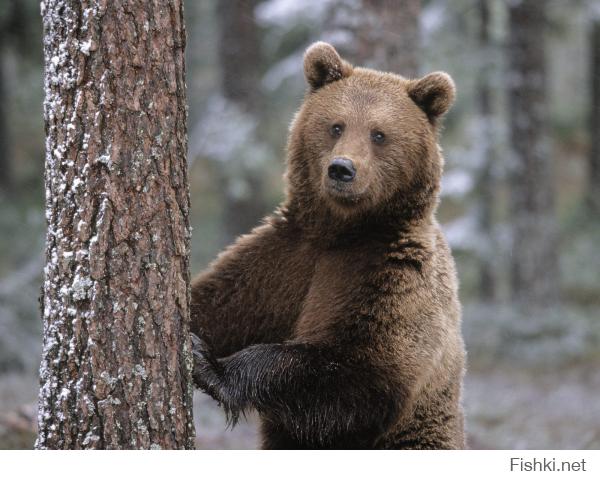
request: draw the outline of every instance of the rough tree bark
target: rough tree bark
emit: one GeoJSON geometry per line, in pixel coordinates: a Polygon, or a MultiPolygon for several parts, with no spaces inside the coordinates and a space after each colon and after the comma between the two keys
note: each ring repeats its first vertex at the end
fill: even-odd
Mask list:
{"type": "Polygon", "coordinates": [[[62,0],[46,0],[42,5],[44,32],[45,84],[47,261],[43,291],[44,348],[40,371],[39,426],[38,448],[194,448],[189,330],[188,212],[189,204],[186,165],[186,105],[184,75],[185,35],[181,0],[132,0],[125,2],[62,0]]]}
{"type": "MultiPolygon", "coordinates": [[[[226,100],[234,104],[239,111],[255,119],[260,115],[260,40],[254,12],[259,0],[233,0],[228,2],[219,2],[217,8],[219,27],[219,54],[222,83],[222,92],[226,100]]],[[[227,159],[231,165],[222,174],[221,182],[224,195],[224,242],[229,243],[238,236],[248,232],[257,225],[267,208],[263,199],[263,188],[262,173],[248,164],[247,158],[227,159]]]]}
{"type": "Polygon", "coordinates": [[[600,217],[600,18],[594,18],[591,25],[590,38],[590,87],[591,91],[590,132],[590,138],[591,144],[589,162],[588,204],[591,210],[595,215],[600,217]]]}
{"type": "Polygon", "coordinates": [[[477,178],[477,186],[478,208],[477,215],[478,227],[481,235],[485,240],[485,246],[479,258],[479,286],[481,299],[487,301],[494,300],[496,296],[496,276],[493,262],[494,254],[493,226],[494,222],[495,184],[492,168],[495,164],[494,134],[491,79],[492,75],[491,69],[494,61],[492,41],[490,37],[490,9],[489,0],[478,0],[477,4],[479,20],[478,42],[481,53],[479,71],[477,82],[477,96],[479,115],[478,121],[481,131],[481,137],[478,141],[483,141],[481,165],[477,178]]]}
{"type": "Polygon", "coordinates": [[[510,113],[510,135],[514,157],[510,175],[511,199],[511,221],[514,227],[511,273],[513,298],[519,303],[536,306],[555,302],[559,297],[557,227],[555,215],[555,186],[554,168],[547,133],[547,75],[545,61],[545,50],[546,8],[542,0],[523,0],[509,3],[509,36],[508,49],[509,65],[508,90],[510,113]]]}
{"type": "Polygon", "coordinates": [[[421,10],[421,0],[362,0],[358,3],[345,0],[340,0],[332,3],[329,15],[328,27],[345,30],[351,32],[354,39],[346,45],[341,45],[341,50],[358,65],[389,71],[408,77],[417,77],[419,73],[420,30],[419,25],[419,18],[421,10]]]}

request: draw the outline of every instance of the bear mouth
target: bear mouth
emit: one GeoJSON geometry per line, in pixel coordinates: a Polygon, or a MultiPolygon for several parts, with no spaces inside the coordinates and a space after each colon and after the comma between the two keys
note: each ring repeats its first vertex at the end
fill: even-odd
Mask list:
{"type": "Polygon", "coordinates": [[[326,189],[328,196],[332,198],[337,203],[347,206],[353,206],[359,203],[362,197],[362,192],[356,192],[355,188],[353,188],[353,185],[348,183],[335,181],[329,181],[327,184],[326,189]]]}

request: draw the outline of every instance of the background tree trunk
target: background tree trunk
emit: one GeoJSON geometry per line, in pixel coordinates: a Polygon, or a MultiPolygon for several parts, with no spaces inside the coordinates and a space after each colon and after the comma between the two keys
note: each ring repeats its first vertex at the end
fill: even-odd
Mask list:
{"type": "Polygon", "coordinates": [[[11,155],[11,149],[6,110],[7,96],[6,98],[5,80],[3,46],[3,36],[0,31],[0,194],[7,192],[11,189],[13,181],[11,155]]]}
{"type": "Polygon", "coordinates": [[[255,112],[259,104],[260,94],[259,82],[260,52],[259,34],[254,13],[258,0],[234,0],[227,2],[219,2],[217,8],[219,23],[219,56],[222,74],[222,89],[226,98],[236,103],[246,111],[255,112]]]}
{"type": "Polygon", "coordinates": [[[508,46],[509,66],[508,81],[510,136],[514,155],[510,178],[511,194],[511,220],[513,224],[513,245],[511,270],[513,298],[521,304],[541,305],[558,301],[559,291],[558,266],[557,229],[555,214],[555,197],[554,170],[547,132],[547,78],[545,60],[546,3],[538,0],[523,0],[519,2],[509,3],[509,42],[508,46]]]}
{"type": "MultiPolygon", "coordinates": [[[[222,83],[222,92],[226,100],[235,106],[250,122],[257,122],[260,115],[260,40],[254,11],[259,0],[232,0],[227,2],[219,2],[217,8],[219,23],[219,54],[222,83]]],[[[224,243],[230,243],[238,236],[248,232],[257,225],[267,208],[263,199],[263,173],[254,168],[247,152],[238,152],[239,158],[232,158],[225,160],[229,164],[222,174],[222,187],[224,195],[224,243]]],[[[253,141],[257,141],[257,131],[252,128],[253,141]]]]}
{"type": "Polygon", "coordinates": [[[27,40],[23,38],[28,32],[25,23],[25,16],[22,3],[17,0],[6,0],[5,6],[0,9],[0,193],[8,192],[12,189],[14,181],[13,174],[12,150],[10,142],[9,127],[7,108],[9,97],[7,96],[5,64],[5,53],[9,43],[15,43],[27,40]]]}
{"type": "Polygon", "coordinates": [[[492,54],[493,46],[490,34],[491,24],[489,0],[478,0],[477,5],[479,16],[479,25],[478,40],[481,51],[479,71],[476,91],[479,114],[478,120],[481,130],[479,141],[483,143],[481,165],[476,179],[477,185],[478,206],[477,217],[479,231],[484,241],[484,247],[479,257],[479,285],[480,297],[486,301],[494,300],[496,296],[496,278],[493,261],[495,248],[493,234],[495,194],[495,183],[492,169],[496,162],[494,143],[494,123],[493,101],[491,84],[492,74],[491,69],[494,58],[492,54]]]}
{"type": "Polygon", "coordinates": [[[419,76],[420,44],[420,36],[419,19],[421,11],[421,0],[363,0],[359,3],[346,0],[339,0],[332,3],[328,13],[327,28],[352,34],[352,41],[341,44],[334,40],[335,46],[354,63],[359,66],[364,66],[386,71],[390,71],[410,78],[419,76]]]}
{"type": "Polygon", "coordinates": [[[9,91],[11,83],[15,83],[15,74],[21,82],[21,73],[9,72],[6,60],[10,57],[10,53],[16,53],[22,55],[22,60],[30,60],[37,57],[38,49],[37,28],[32,25],[37,25],[40,6],[29,0],[4,0],[0,10],[0,193],[14,193],[18,191],[16,167],[19,163],[14,157],[15,147],[18,142],[14,141],[15,133],[10,126],[15,124],[15,118],[9,118],[12,102],[14,102],[14,92],[9,91]]]}
{"type": "Polygon", "coordinates": [[[419,73],[419,58],[420,40],[419,17],[421,9],[421,0],[362,0],[365,21],[363,22],[359,31],[358,62],[364,64],[370,61],[372,67],[397,73],[406,77],[417,77],[419,73]]]}
{"type": "Polygon", "coordinates": [[[590,38],[590,77],[591,99],[590,103],[591,107],[590,118],[590,138],[591,144],[589,164],[588,204],[593,213],[597,216],[600,216],[600,18],[594,18],[591,25],[590,38]]]}
{"type": "Polygon", "coordinates": [[[181,1],[83,2],[72,0],[46,0],[43,4],[45,71],[46,170],[47,262],[43,292],[44,345],[41,369],[38,448],[193,448],[191,361],[189,340],[188,195],[186,164],[186,107],[184,73],[185,36],[181,1]]]}

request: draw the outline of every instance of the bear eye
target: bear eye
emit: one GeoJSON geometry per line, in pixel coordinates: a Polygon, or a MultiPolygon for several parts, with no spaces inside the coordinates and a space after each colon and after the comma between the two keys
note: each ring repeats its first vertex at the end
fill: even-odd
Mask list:
{"type": "Polygon", "coordinates": [[[377,144],[382,144],[385,140],[385,135],[383,132],[379,131],[373,131],[371,135],[372,141],[377,144]]]}
{"type": "Polygon", "coordinates": [[[337,138],[341,137],[341,136],[343,132],[343,126],[339,124],[335,124],[331,127],[330,132],[332,136],[332,137],[337,138]]]}

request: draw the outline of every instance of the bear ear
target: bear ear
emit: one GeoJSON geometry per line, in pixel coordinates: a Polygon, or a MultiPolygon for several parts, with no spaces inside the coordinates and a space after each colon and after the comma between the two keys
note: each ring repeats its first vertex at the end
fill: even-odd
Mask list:
{"type": "Polygon", "coordinates": [[[304,72],[308,83],[313,91],[317,90],[327,84],[351,75],[353,69],[351,65],[342,59],[334,47],[327,43],[323,42],[317,42],[309,46],[304,55],[304,72]]]}
{"type": "Polygon", "coordinates": [[[430,121],[433,122],[439,117],[447,112],[454,102],[455,96],[455,84],[451,77],[445,72],[435,72],[418,79],[409,81],[407,89],[409,97],[427,114],[430,121]]]}

